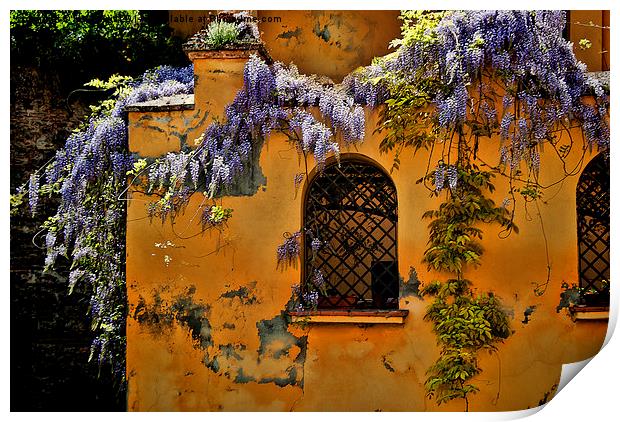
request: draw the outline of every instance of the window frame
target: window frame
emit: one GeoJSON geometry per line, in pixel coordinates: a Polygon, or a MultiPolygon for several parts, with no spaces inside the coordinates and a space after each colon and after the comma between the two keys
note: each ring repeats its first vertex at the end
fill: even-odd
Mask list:
{"type": "MultiPolygon", "coordinates": [[[[312,322],[353,322],[359,319],[367,321],[372,318],[374,323],[386,322],[395,323],[402,323],[409,311],[400,309],[400,284],[398,266],[398,199],[396,185],[384,167],[369,157],[358,153],[345,153],[340,155],[340,159],[336,161],[335,157],[330,157],[325,164],[325,169],[335,165],[340,165],[348,163],[360,164],[381,175],[390,186],[393,191],[393,210],[394,214],[393,229],[393,239],[387,239],[392,241],[393,255],[395,270],[395,288],[397,292],[394,305],[389,307],[379,306],[361,307],[357,306],[343,307],[319,307],[307,310],[291,312],[290,314],[298,318],[307,318],[311,316],[312,322]]],[[[308,210],[310,195],[318,177],[324,174],[315,167],[308,177],[304,187],[301,206],[302,229],[301,244],[301,274],[300,287],[303,293],[306,289],[307,284],[310,283],[308,257],[311,253],[310,237],[306,232],[308,221],[308,210]]],[[[364,287],[370,291],[373,297],[372,284],[364,283],[364,287]]],[[[369,270],[366,265],[366,271],[363,276],[367,276],[369,270]]]]}

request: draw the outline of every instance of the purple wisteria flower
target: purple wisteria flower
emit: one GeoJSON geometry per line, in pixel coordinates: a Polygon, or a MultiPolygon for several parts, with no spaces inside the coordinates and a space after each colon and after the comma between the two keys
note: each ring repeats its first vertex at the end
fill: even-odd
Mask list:
{"type": "Polygon", "coordinates": [[[316,253],[317,252],[321,249],[324,243],[319,239],[316,237],[312,239],[311,243],[311,247],[312,251],[316,253]]]}
{"type": "Polygon", "coordinates": [[[323,274],[321,270],[317,269],[315,269],[313,273],[312,282],[312,283],[317,289],[321,290],[324,288],[325,284],[325,279],[323,274]]]}
{"type": "Polygon", "coordinates": [[[302,183],[305,176],[305,174],[303,173],[299,173],[295,175],[294,180],[294,184],[296,189],[300,187],[302,183]]]}
{"type": "Polygon", "coordinates": [[[448,185],[450,189],[455,189],[457,185],[458,179],[458,174],[457,167],[454,165],[449,165],[447,168],[446,172],[446,176],[448,180],[448,185]]]}
{"type": "Polygon", "coordinates": [[[439,192],[439,191],[443,190],[446,172],[446,167],[445,165],[442,161],[436,168],[434,172],[434,178],[435,190],[439,192]]]}
{"type": "Polygon", "coordinates": [[[288,233],[284,234],[285,239],[284,243],[277,247],[277,260],[278,266],[295,265],[300,255],[301,246],[300,245],[300,239],[301,233],[302,232],[298,231],[292,234],[288,233]]]}
{"type": "MultiPolygon", "coordinates": [[[[124,336],[126,295],[124,257],[125,244],[124,231],[126,220],[124,201],[118,199],[124,195],[127,181],[127,172],[133,168],[135,159],[127,150],[127,138],[128,134],[126,104],[177,94],[193,92],[193,67],[175,68],[162,66],[127,84],[124,89],[118,91],[119,95],[109,112],[92,115],[81,131],[72,133],[44,171],[46,189],[59,192],[60,204],[51,220],[52,226],[45,236],[46,257],[44,269],[50,269],[61,255],[73,261],[68,283],[71,289],[79,282],[92,290],[89,312],[96,335],[91,348],[98,361],[110,363],[120,380],[124,379],[124,336]]],[[[167,157],[167,165],[155,166],[150,171],[163,183],[172,171],[183,180],[186,157],[182,155],[167,157]]],[[[29,184],[29,202],[33,211],[37,210],[41,187],[40,172],[32,175],[29,184]]]]}
{"type": "Polygon", "coordinates": [[[39,199],[39,185],[40,179],[38,173],[34,173],[30,176],[29,183],[29,204],[32,215],[35,215],[37,210],[39,199]]]}

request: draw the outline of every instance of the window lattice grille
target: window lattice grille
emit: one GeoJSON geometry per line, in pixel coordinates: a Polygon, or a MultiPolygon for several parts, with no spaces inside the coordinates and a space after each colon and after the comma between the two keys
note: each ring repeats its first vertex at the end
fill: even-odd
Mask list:
{"type": "Polygon", "coordinates": [[[598,154],[585,168],[579,180],[577,188],[578,244],[579,252],[579,265],[580,287],[586,290],[594,290],[600,293],[603,289],[602,280],[609,280],[610,272],[610,204],[609,181],[609,160],[602,154],[598,154]]]}
{"type": "Polygon", "coordinates": [[[318,303],[318,308],[364,308],[385,309],[398,308],[399,285],[396,241],[397,219],[397,202],[396,189],[390,178],[379,169],[363,161],[342,159],[340,164],[329,165],[311,181],[307,192],[304,219],[305,268],[303,273],[307,283],[302,283],[302,288],[307,289],[318,269],[323,275],[325,286],[318,303]],[[311,246],[314,239],[322,246],[315,250],[311,246]]]}

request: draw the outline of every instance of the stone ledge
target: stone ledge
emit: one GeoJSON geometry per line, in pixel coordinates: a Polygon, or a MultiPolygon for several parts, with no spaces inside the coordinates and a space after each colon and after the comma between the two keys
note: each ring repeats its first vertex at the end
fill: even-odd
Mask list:
{"type": "Polygon", "coordinates": [[[149,112],[156,111],[167,111],[190,110],[194,109],[194,94],[178,94],[168,97],[164,97],[148,101],[140,102],[131,104],[126,107],[127,111],[149,112]]]}
{"type": "Polygon", "coordinates": [[[184,50],[190,60],[203,59],[239,59],[237,58],[247,59],[253,54],[257,53],[269,64],[273,64],[273,59],[262,42],[260,43],[253,42],[251,43],[244,43],[225,46],[217,50],[205,48],[193,47],[186,47],[184,50]]]}
{"type": "Polygon", "coordinates": [[[343,323],[366,324],[404,324],[404,320],[410,311],[404,309],[394,310],[347,310],[331,309],[329,310],[289,311],[287,315],[291,316],[292,322],[305,323],[343,323]]]}

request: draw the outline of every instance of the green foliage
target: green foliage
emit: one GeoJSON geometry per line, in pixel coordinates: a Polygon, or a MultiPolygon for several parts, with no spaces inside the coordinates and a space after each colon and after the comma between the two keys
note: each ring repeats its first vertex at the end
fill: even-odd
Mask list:
{"type": "Polygon", "coordinates": [[[236,42],[239,35],[238,24],[217,20],[212,22],[211,22],[207,28],[207,34],[206,41],[209,46],[214,49],[220,48],[226,45],[232,44],[236,42]]]}
{"type": "Polygon", "coordinates": [[[470,380],[481,371],[476,359],[480,350],[496,351],[494,344],[508,337],[510,333],[507,317],[498,300],[492,293],[475,296],[470,287],[472,283],[461,276],[467,265],[479,265],[483,250],[481,245],[482,231],[478,226],[483,223],[494,223],[515,229],[505,208],[498,207],[484,194],[494,190],[491,180],[494,174],[480,170],[474,164],[461,164],[457,167],[459,184],[447,192],[445,201],[439,205],[438,209],[425,212],[424,218],[430,219],[429,246],[423,257],[430,269],[455,274],[456,278],[449,279],[445,282],[435,281],[424,287],[420,293],[434,298],[425,315],[425,319],[433,323],[433,328],[442,349],[439,358],[427,372],[429,376],[425,385],[429,397],[435,397],[439,404],[458,398],[464,399],[468,408],[468,396],[479,390],[470,380]]]}
{"type": "Polygon", "coordinates": [[[421,10],[402,10],[399,18],[404,21],[401,30],[403,38],[394,40],[389,44],[393,47],[397,47],[401,45],[411,45],[416,42],[432,43],[438,41],[434,29],[442,18],[447,14],[443,11],[436,12],[421,10]]]}
{"type": "Polygon", "coordinates": [[[137,177],[142,171],[146,169],[147,165],[148,164],[146,159],[142,158],[133,163],[133,168],[127,172],[127,176],[132,175],[137,177]]]}
{"type": "MultiPolygon", "coordinates": [[[[493,183],[494,172],[481,170],[476,161],[479,136],[490,136],[498,127],[474,114],[460,123],[447,127],[440,123],[434,103],[437,95],[447,89],[445,82],[437,78],[436,64],[428,62],[416,69],[414,74],[401,74],[399,70],[386,70],[376,82],[384,84],[390,92],[381,113],[376,132],[384,134],[380,145],[381,152],[394,152],[394,169],[400,169],[400,156],[405,149],[412,149],[414,154],[424,151],[431,154],[436,145],[449,145],[448,151],[457,150],[456,154],[448,152],[443,155],[439,165],[418,181],[426,186],[436,184],[435,189],[429,188],[432,196],[439,196],[442,192],[444,173],[447,168],[443,161],[453,162],[453,184],[445,192],[445,200],[434,210],[427,211],[422,217],[430,220],[428,245],[423,260],[431,270],[453,274],[446,282],[434,281],[422,289],[422,294],[434,298],[427,310],[425,319],[431,322],[441,349],[440,358],[428,369],[425,387],[429,397],[434,397],[439,404],[456,399],[464,399],[468,411],[470,395],[479,391],[471,380],[482,371],[478,365],[478,354],[481,350],[496,351],[495,344],[510,335],[507,317],[498,300],[492,293],[475,296],[470,287],[472,283],[462,277],[467,267],[480,265],[483,252],[482,241],[482,225],[487,224],[498,224],[517,233],[508,210],[495,204],[487,195],[495,191],[493,183]]],[[[418,43],[431,44],[438,41],[434,29],[446,12],[403,11],[403,38],[392,42],[394,46],[418,43]]],[[[531,196],[535,194],[535,188],[525,189],[522,194],[531,196]]],[[[475,40],[470,48],[478,48],[483,41],[475,40]]]]}
{"type": "Polygon", "coordinates": [[[210,214],[208,218],[209,222],[213,225],[219,225],[223,224],[228,221],[228,219],[232,217],[233,210],[229,208],[224,208],[217,205],[213,205],[210,210],[210,214]]]}
{"type": "Polygon", "coordinates": [[[404,148],[412,148],[416,152],[422,149],[427,150],[442,137],[442,131],[438,129],[436,124],[428,124],[437,120],[430,107],[432,98],[427,92],[427,88],[436,83],[430,79],[424,80],[420,85],[414,86],[403,82],[399,82],[397,77],[386,74],[386,77],[392,78],[388,86],[391,93],[390,98],[385,101],[385,106],[380,109],[379,122],[374,132],[384,134],[380,144],[380,153],[395,151],[393,170],[398,170],[400,166],[400,160],[399,155],[404,148]]]}
{"type": "MultiPolygon", "coordinates": [[[[484,195],[484,191],[493,192],[494,187],[490,180],[495,176],[490,172],[480,170],[477,166],[472,164],[465,166],[457,166],[459,185],[448,193],[446,199],[437,210],[427,211],[422,218],[433,219],[429,225],[429,246],[424,255],[424,260],[433,270],[461,274],[466,264],[479,265],[483,249],[479,241],[482,237],[481,223],[496,223],[507,228],[517,229],[510,219],[506,209],[495,205],[494,201],[484,195]]],[[[431,174],[428,178],[435,176],[431,174]]]]}
{"type": "Polygon", "coordinates": [[[134,74],[163,63],[178,65],[188,63],[181,49],[181,40],[173,36],[170,28],[167,23],[167,13],[162,11],[108,10],[14,10],[10,12],[11,65],[32,65],[49,70],[56,70],[61,77],[66,78],[62,82],[71,87],[79,86],[96,75],[105,76],[115,73],[134,74]]]}
{"type": "MultiPolygon", "coordinates": [[[[502,13],[486,13],[404,11],[403,15],[402,38],[391,43],[400,51],[374,61],[369,73],[373,78],[372,83],[387,92],[376,131],[382,135],[380,151],[394,153],[394,169],[400,169],[402,155],[406,150],[429,155],[426,173],[420,180],[433,196],[444,198],[437,208],[423,214],[430,221],[428,246],[423,259],[429,270],[451,274],[446,281],[435,281],[426,286],[422,293],[433,298],[425,317],[432,323],[442,353],[428,372],[426,391],[440,403],[463,398],[469,409],[468,397],[479,390],[472,380],[481,372],[477,359],[480,351],[496,352],[497,344],[510,335],[507,315],[498,299],[492,293],[474,294],[471,284],[464,276],[467,269],[483,264],[483,226],[493,224],[503,227],[503,234],[518,233],[514,220],[517,198],[526,204],[542,200],[544,186],[539,182],[540,154],[546,142],[555,150],[568,178],[566,159],[574,143],[558,145],[556,132],[566,128],[563,121],[549,120],[552,112],[541,118],[536,107],[566,105],[554,95],[555,86],[536,76],[546,72],[523,71],[529,66],[514,57],[525,57],[534,64],[563,59],[568,68],[546,69],[563,81],[571,71],[578,75],[580,67],[571,49],[560,37],[561,14],[552,15],[553,24],[537,35],[538,40],[548,40],[549,45],[500,43],[491,37],[513,31],[516,38],[520,29],[491,25],[502,13]],[[498,162],[489,162],[479,156],[479,146],[485,139],[500,139],[498,162]],[[502,206],[496,205],[490,196],[494,191],[493,178],[498,174],[510,181],[502,206]],[[483,18],[478,24],[491,26],[489,30],[465,23],[470,18],[483,18]],[[504,59],[509,65],[496,65],[504,59]]],[[[585,122],[584,113],[584,140],[595,140],[603,149],[609,143],[603,116],[598,122],[585,122]]],[[[567,287],[562,295],[563,302],[572,303],[585,294],[595,295],[597,286],[589,292],[567,287]]],[[[526,22],[531,22],[535,14],[514,12],[526,22]]],[[[589,40],[581,40],[580,49],[590,48],[589,40]]]]}
{"type": "MultiPolygon", "coordinates": [[[[96,78],[86,83],[85,85],[103,90],[112,90],[110,97],[93,105],[89,105],[92,115],[109,116],[113,110],[119,98],[122,98],[130,93],[132,89],[131,83],[135,81],[133,77],[114,74],[104,81],[96,78]]],[[[83,130],[88,122],[85,120],[82,124],[76,131],[83,130]]]]}
{"type": "Polygon", "coordinates": [[[592,42],[589,40],[585,38],[579,41],[579,45],[580,49],[585,50],[586,50],[592,47],[592,42]]]}
{"type": "Polygon", "coordinates": [[[444,283],[436,282],[421,291],[423,295],[431,296],[435,299],[426,312],[425,319],[433,323],[438,342],[442,349],[439,359],[427,371],[428,377],[425,384],[429,398],[434,396],[439,404],[458,398],[468,400],[468,395],[478,391],[478,387],[470,382],[473,377],[481,372],[477,358],[479,351],[484,350],[491,352],[496,351],[495,343],[510,336],[508,319],[496,297],[491,294],[474,296],[469,287],[470,282],[466,280],[450,279],[444,283]]]}
{"type": "Polygon", "coordinates": [[[14,216],[18,214],[21,207],[25,202],[25,198],[28,193],[28,192],[24,190],[10,195],[10,216],[14,216]]]}

